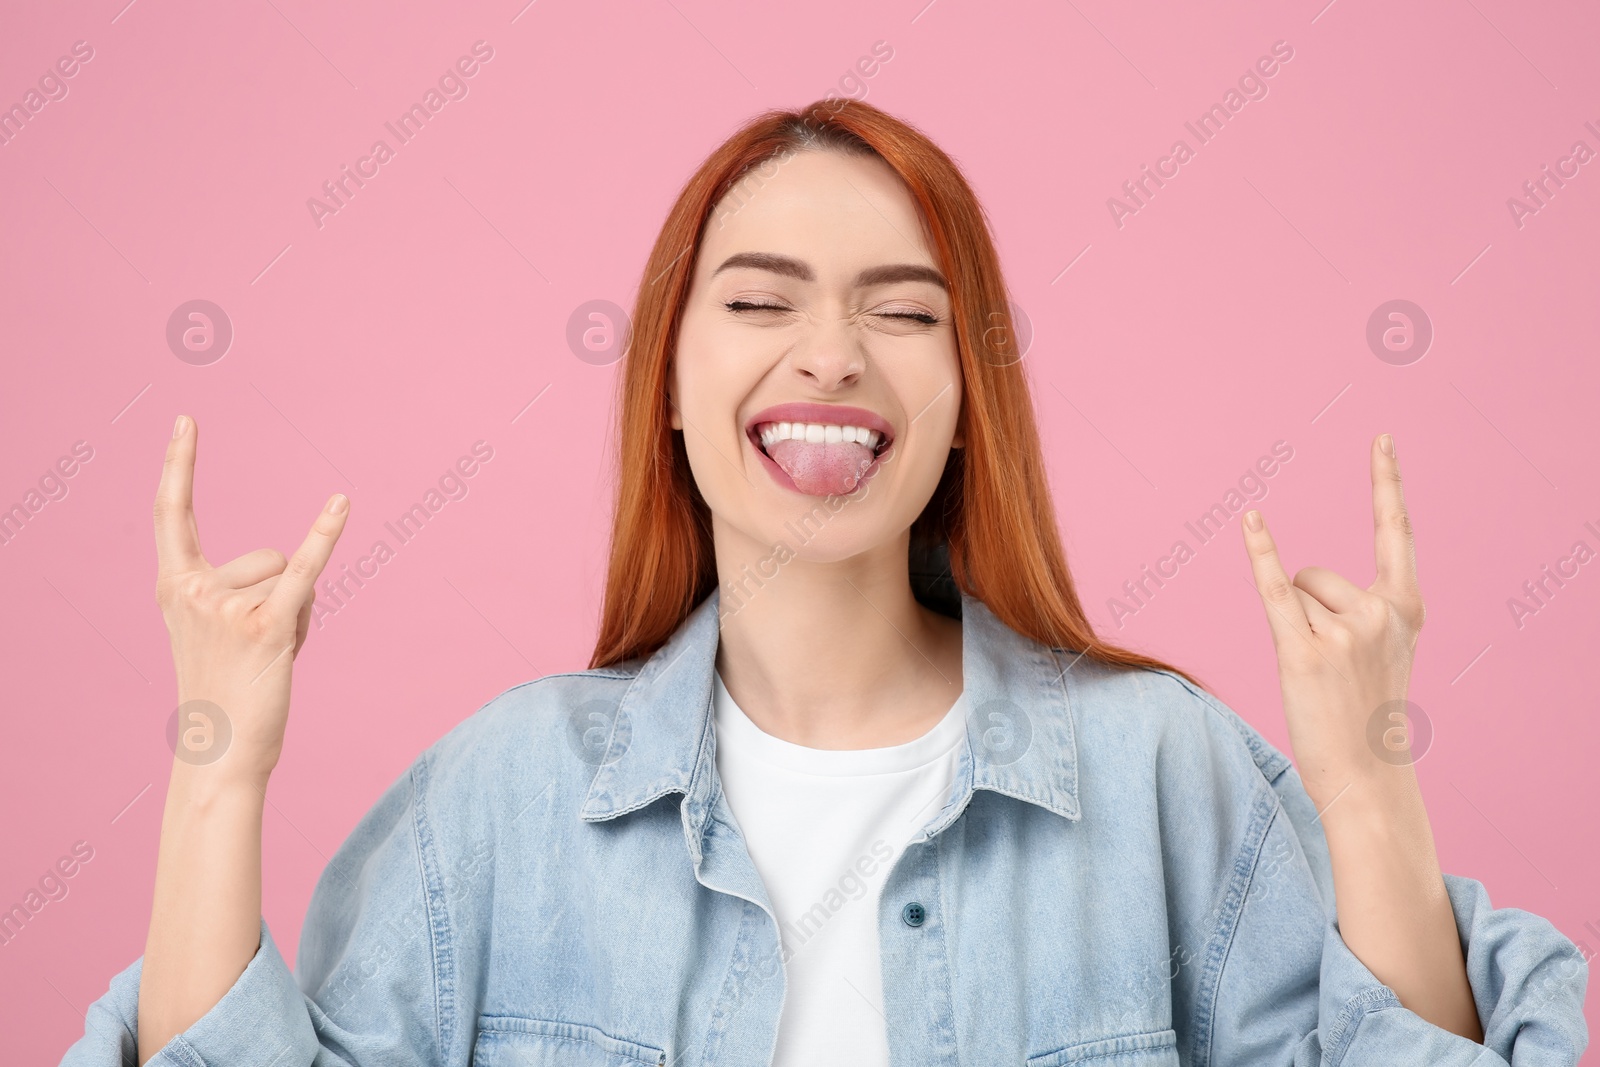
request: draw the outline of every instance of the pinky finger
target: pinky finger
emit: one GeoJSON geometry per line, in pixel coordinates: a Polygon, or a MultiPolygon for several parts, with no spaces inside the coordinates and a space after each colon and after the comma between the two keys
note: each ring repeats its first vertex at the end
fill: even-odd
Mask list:
{"type": "Polygon", "coordinates": [[[1298,591],[1287,575],[1278,556],[1275,543],[1259,511],[1253,509],[1246,513],[1242,526],[1246,549],[1249,556],[1256,588],[1263,602],[1275,643],[1280,646],[1295,636],[1306,637],[1310,636],[1310,625],[1298,591]]]}
{"type": "Polygon", "coordinates": [[[268,600],[269,608],[283,617],[298,616],[303,605],[312,599],[314,584],[328,562],[349,515],[348,499],[342,494],[335,494],[318,515],[305,539],[288,562],[268,600]]]}

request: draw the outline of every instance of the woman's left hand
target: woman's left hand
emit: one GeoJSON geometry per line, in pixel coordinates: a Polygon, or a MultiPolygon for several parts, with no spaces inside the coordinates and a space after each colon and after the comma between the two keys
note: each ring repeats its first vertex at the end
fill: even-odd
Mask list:
{"type": "Polygon", "coordinates": [[[1325,567],[1305,567],[1290,581],[1280,561],[1273,539],[1257,511],[1245,515],[1244,538],[1276,648],[1283,703],[1291,743],[1303,782],[1319,813],[1326,810],[1347,788],[1368,786],[1380,792],[1415,784],[1405,746],[1405,704],[1414,650],[1426,614],[1417,581],[1412,529],[1402,495],[1401,479],[1390,434],[1374,440],[1370,458],[1376,551],[1376,580],[1365,590],[1325,567]]]}
{"type": "Polygon", "coordinates": [[[1352,953],[1416,1015],[1475,1043],[1484,1040],[1452,905],[1440,868],[1406,736],[1406,698],[1415,645],[1425,614],[1417,583],[1413,541],[1391,438],[1386,433],[1372,442],[1371,471],[1377,578],[1365,591],[1325,568],[1307,567],[1288,580],[1271,536],[1254,511],[1245,517],[1244,538],[1276,647],[1283,702],[1292,745],[1304,787],[1315,806],[1328,845],[1340,935],[1352,953]]]}

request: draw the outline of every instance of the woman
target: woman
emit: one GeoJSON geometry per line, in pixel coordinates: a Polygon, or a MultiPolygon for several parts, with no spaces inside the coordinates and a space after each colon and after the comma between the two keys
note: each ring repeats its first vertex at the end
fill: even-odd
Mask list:
{"type": "Polygon", "coordinates": [[[590,668],[507,690],[419,757],[352,832],[317,883],[292,978],[259,913],[262,793],[281,747],[293,659],[306,635],[313,586],[348,516],[336,495],[292,560],[265,549],[213,569],[201,556],[190,500],[197,431],[180,417],[157,494],[158,595],[172,636],[180,699],[232,726],[224,758],[173,764],[146,956],[114,979],[65,1062],[184,1064],[766,1064],[895,1063],[1384,1064],[1575,1063],[1587,1041],[1578,950],[1541,917],[1491,906],[1480,882],[1441,874],[1410,761],[1366,740],[1373,715],[1404,696],[1422,610],[1393,446],[1380,436],[1371,453],[1379,578],[1369,591],[1319,568],[1286,578],[1264,525],[1248,520],[1243,533],[1276,645],[1296,767],[1184,672],[1099,640],[1086,621],[1062,556],[997,258],[975,198],[949,159],[913,128],[863,103],[828,100],[800,113],[769,112],[738,132],[695,173],[671,211],[644,273],[622,385],[619,492],[600,635],[590,668]]]}

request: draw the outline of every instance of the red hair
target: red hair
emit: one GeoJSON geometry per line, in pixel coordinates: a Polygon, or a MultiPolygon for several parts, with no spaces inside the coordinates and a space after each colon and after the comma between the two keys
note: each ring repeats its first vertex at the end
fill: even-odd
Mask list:
{"type": "Polygon", "coordinates": [[[647,263],[634,310],[618,406],[618,487],[600,628],[591,669],[654,653],[717,585],[709,511],[694,485],[682,439],[671,429],[666,388],[669,364],[706,224],[726,196],[725,213],[743,203],[745,184],[771,177],[784,160],[797,151],[825,149],[879,157],[901,177],[921,211],[936,261],[948,281],[964,390],[962,425],[966,447],[953,449],[938,487],[912,528],[912,551],[946,554],[955,586],[982,601],[1008,627],[1048,646],[1079,651],[1103,663],[1170,670],[1199,685],[1190,675],[1155,658],[1101,641],[1084,613],[1060,543],[1028,387],[1010,322],[1008,291],[981,206],[954,162],[916,128],[867,103],[830,97],[798,112],[775,109],[756,117],[716,149],[687,182],[662,226],[647,263]]]}

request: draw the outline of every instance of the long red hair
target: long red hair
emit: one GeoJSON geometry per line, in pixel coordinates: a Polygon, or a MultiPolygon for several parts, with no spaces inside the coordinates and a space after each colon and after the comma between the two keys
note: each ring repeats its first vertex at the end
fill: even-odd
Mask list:
{"type": "Polygon", "coordinates": [[[649,655],[661,646],[716,585],[709,511],[694,485],[682,439],[670,426],[666,384],[682,307],[687,299],[703,233],[714,209],[736,210],[747,194],[797,150],[825,149],[878,156],[899,174],[922,211],[938,266],[947,277],[964,386],[963,449],[953,449],[940,483],[912,529],[913,552],[936,549],[959,590],[975,596],[1012,629],[1050,647],[1077,650],[1104,663],[1172,670],[1199,686],[1196,678],[1157,659],[1100,640],[1084,613],[1059,538],[1028,386],[1011,323],[1009,294],[981,205],[954,162],[920,131],[870,104],[831,97],[798,111],[768,110],[721,144],[690,178],[672,207],[650,254],[637,298],[618,399],[617,495],[601,622],[591,669],[649,655]]]}

